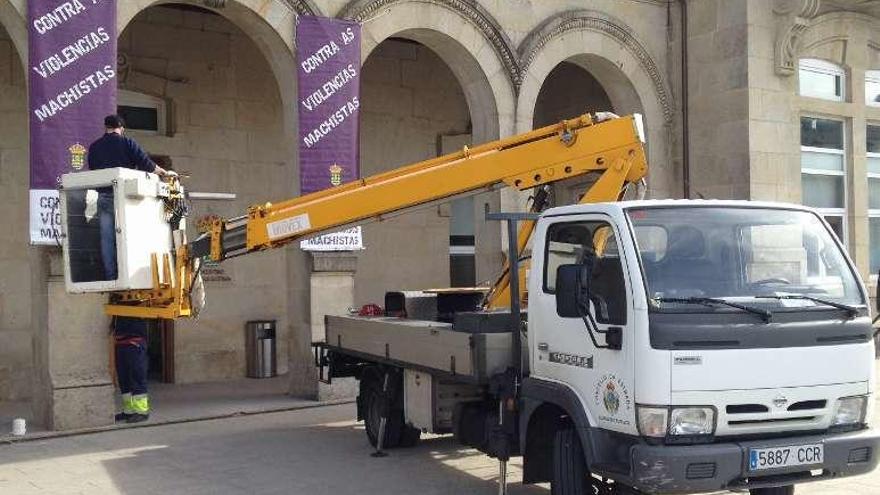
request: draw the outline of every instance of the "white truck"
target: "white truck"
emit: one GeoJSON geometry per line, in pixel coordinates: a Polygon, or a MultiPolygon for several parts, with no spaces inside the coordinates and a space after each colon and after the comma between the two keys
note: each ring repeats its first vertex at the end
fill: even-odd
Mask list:
{"type": "Polygon", "coordinates": [[[415,444],[422,432],[447,433],[501,461],[500,491],[506,490],[506,461],[515,454],[524,457],[524,483],[550,482],[554,495],[649,493],[695,493],[729,488],[758,495],[791,494],[795,483],[866,473],[877,465],[880,436],[867,427],[875,401],[873,333],[867,293],[842,245],[818,214],[801,206],[737,201],[618,201],[648,173],[639,116],[587,115],[296,198],[251,206],[243,217],[214,220],[203,236],[187,243],[182,220],[188,209],[178,180],[119,170],[65,175],[61,194],[67,286],[70,292],[111,292],[107,314],[145,318],[175,318],[195,315],[200,305],[199,265],[206,258],[216,262],[277,247],[327,231],[384,218],[405,210],[505,186],[535,191],[531,213],[489,215],[507,223],[508,265],[484,300],[474,290],[386,294],[384,315],[326,317],[326,340],[316,346],[316,362],[324,379],[353,376],[359,379],[358,413],[376,450],[415,444]],[[114,190],[116,253],[103,252],[97,223],[89,219],[88,196],[95,187],[114,190]],[[548,184],[587,174],[600,175],[576,206],[545,209],[548,184]],[[115,256],[122,273],[113,281],[99,267],[108,254],[115,256]]]}
{"type": "Polygon", "coordinates": [[[874,348],[867,294],[848,255],[819,215],[801,206],[753,202],[676,200],[619,202],[552,208],[542,213],[535,228],[528,281],[528,316],[514,319],[509,312],[448,312],[449,307],[467,308],[467,303],[441,300],[455,294],[438,293],[439,313],[430,306],[431,296],[391,294],[386,309],[409,317],[328,316],[320,361],[329,377],[356,376],[361,380],[358,412],[374,445],[381,436],[385,447],[413,445],[421,432],[454,433],[461,442],[506,461],[508,455],[523,455],[525,484],[550,481],[554,494],[617,493],[694,493],[725,489],[764,495],[791,494],[796,483],[867,473],[877,465],[880,436],[866,426],[874,405],[874,348]],[[526,352],[517,353],[513,336],[520,331],[526,352]]]}

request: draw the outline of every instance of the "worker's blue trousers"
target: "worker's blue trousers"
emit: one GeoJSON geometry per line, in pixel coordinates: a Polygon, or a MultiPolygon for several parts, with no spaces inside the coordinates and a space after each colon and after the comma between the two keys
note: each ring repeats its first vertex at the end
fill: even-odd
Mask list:
{"type": "Polygon", "coordinates": [[[148,357],[146,345],[146,341],[136,344],[132,343],[116,344],[116,365],[117,375],[120,391],[122,395],[129,394],[135,396],[147,394],[147,383],[148,357]]]}
{"type": "Polygon", "coordinates": [[[118,276],[116,252],[116,239],[113,194],[99,194],[97,205],[98,217],[99,217],[101,257],[105,276],[104,280],[116,280],[118,276]]]}

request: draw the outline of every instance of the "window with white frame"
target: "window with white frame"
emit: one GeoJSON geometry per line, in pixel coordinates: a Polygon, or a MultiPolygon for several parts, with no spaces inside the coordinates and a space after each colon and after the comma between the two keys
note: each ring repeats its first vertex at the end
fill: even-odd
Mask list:
{"type": "Polygon", "coordinates": [[[127,129],[145,133],[162,135],[166,134],[166,100],[147,94],[126,90],[118,90],[118,99],[117,113],[124,119],[127,129]]]}
{"type": "Polygon", "coordinates": [[[876,124],[868,124],[866,129],[867,153],[868,198],[870,262],[870,273],[877,273],[880,268],[880,123],[876,124]]]}
{"type": "Polygon", "coordinates": [[[845,72],[840,66],[823,60],[815,59],[800,59],[799,64],[799,94],[803,96],[839,101],[844,101],[844,92],[845,72]]]}
{"type": "Polygon", "coordinates": [[[846,241],[845,222],[846,189],[845,182],[846,168],[845,163],[844,122],[839,120],[808,116],[801,116],[801,158],[802,180],[802,198],[803,204],[816,208],[820,211],[842,241],[846,241]]]}
{"type": "Polygon", "coordinates": [[[868,70],[866,73],[865,89],[866,99],[866,104],[873,106],[880,106],[880,70],[868,70]]]}

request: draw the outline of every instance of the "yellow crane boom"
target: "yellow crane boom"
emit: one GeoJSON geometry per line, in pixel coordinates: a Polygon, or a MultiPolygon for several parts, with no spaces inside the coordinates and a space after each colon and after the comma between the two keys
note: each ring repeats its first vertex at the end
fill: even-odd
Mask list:
{"type": "MultiPolygon", "coordinates": [[[[583,198],[583,202],[616,201],[627,184],[640,181],[647,173],[647,163],[642,145],[643,133],[639,116],[629,116],[600,121],[588,113],[577,118],[508,138],[498,140],[361,179],[336,187],[280,202],[251,206],[244,217],[214,220],[207,235],[177,249],[175,273],[180,274],[172,284],[158,285],[152,289],[117,293],[106,307],[107,314],[127,316],[171,318],[190,315],[189,301],[181,300],[190,294],[195,260],[206,257],[218,262],[231,257],[281,246],[291,242],[343,227],[381,219],[395,213],[464,195],[488,191],[505,185],[523,190],[594,172],[602,173],[583,198]]],[[[487,305],[496,308],[509,299],[508,276],[502,275],[490,292],[487,305]]],[[[520,253],[530,237],[534,224],[526,223],[519,234],[520,253]]],[[[154,263],[154,271],[158,272],[158,263],[154,263]]]]}

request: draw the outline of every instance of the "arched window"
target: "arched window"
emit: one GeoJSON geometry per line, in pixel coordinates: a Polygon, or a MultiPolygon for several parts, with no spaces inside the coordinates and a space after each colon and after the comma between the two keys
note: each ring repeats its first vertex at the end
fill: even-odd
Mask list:
{"type": "Polygon", "coordinates": [[[799,64],[799,94],[803,96],[839,101],[844,101],[844,92],[845,72],[840,66],[823,60],[815,59],[800,59],[799,64]]]}
{"type": "Polygon", "coordinates": [[[117,100],[117,113],[122,116],[126,124],[127,129],[154,135],[167,135],[167,105],[165,99],[146,94],[133,91],[119,89],[117,100]]]}

